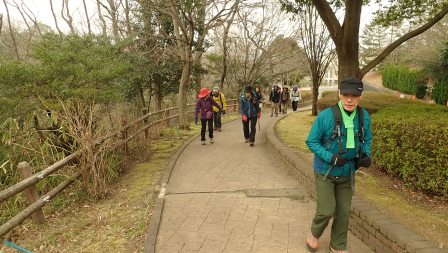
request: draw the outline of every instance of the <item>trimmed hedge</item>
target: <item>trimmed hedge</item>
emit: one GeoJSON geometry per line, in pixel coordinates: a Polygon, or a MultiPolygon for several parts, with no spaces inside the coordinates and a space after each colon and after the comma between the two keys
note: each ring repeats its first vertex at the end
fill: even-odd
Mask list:
{"type": "Polygon", "coordinates": [[[434,88],[432,93],[432,97],[437,104],[446,105],[448,100],[448,77],[444,77],[446,78],[439,78],[434,85],[434,88]]]}
{"type": "Polygon", "coordinates": [[[423,81],[424,77],[423,71],[419,70],[412,70],[405,66],[393,65],[385,65],[382,70],[382,81],[384,86],[391,89],[399,91],[403,93],[412,94],[417,94],[418,86],[426,86],[425,82],[423,81]]]}
{"type": "Polygon", "coordinates": [[[442,106],[432,105],[404,105],[383,109],[372,116],[372,129],[374,136],[374,140],[372,146],[372,155],[375,165],[379,166],[391,174],[400,178],[411,188],[444,196],[448,198],[448,108],[442,106]]]}
{"type": "MultiPolygon", "coordinates": [[[[421,102],[416,100],[402,99],[398,97],[391,94],[384,93],[368,92],[363,92],[362,98],[360,104],[360,106],[364,108],[371,114],[375,113],[379,110],[383,108],[400,105],[407,104],[424,104],[421,102]]],[[[321,111],[326,108],[335,104],[339,101],[338,94],[335,90],[334,92],[327,92],[323,95],[322,99],[318,101],[318,110],[321,111]]]]}

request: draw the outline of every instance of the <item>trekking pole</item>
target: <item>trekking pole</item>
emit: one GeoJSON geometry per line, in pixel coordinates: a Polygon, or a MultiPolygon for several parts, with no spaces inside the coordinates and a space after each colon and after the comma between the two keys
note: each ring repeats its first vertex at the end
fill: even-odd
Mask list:
{"type": "MultiPolygon", "coordinates": [[[[332,164],[328,169],[323,178],[324,182],[326,180],[329,174],[334,167],[336,165],[332,164]]],[[[345,153],[345,151],[341,151],[343,152],[338,152],[339,155],[341,155],[345,153]]]]}

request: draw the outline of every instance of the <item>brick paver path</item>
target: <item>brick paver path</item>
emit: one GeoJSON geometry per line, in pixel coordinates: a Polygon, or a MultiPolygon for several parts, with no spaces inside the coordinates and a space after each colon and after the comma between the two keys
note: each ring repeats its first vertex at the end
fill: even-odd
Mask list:
{"type": "MultiPolygon", "coordinates": [[[[261,131],[257,131],[255,148],[244,142],[241,121],[236,121],[223,125],[223,132],[215,132],[215,143],[202,146],[198,138],[186,148],[178,160],[168,183],[161,223],[157,237],[156,252],[202,252],[206,253],[219,252],[267,252],[271,253],[282,252],[306,253],[305,241],[315,209],[315,203],[306,193],[305,189],[289,176],[283,167],[284,165],[267,146],[263,130],[267,127],[271,119],[266,113],[261,119],[261,131]]],[[[372,253],[361,241],[349,234],[349,249],[351,253],[372,253]]],[[[321,248],[317,252],[328,252],[329,238],[329,227],[321,240],[321,248]]]]}

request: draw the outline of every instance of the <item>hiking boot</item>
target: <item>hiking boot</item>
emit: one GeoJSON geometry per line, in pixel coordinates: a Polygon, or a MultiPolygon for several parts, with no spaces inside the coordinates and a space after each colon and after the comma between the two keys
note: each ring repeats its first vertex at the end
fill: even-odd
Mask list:
{"type": "Polygon", "coordinates": [[[275,116],[276,118],[278,115],[278,113],[276,113],[275,116]]]}
{"type": "Polygon", "coordinates": [[[270,117],[273,117],[273,114],[271,114],[270,117]]]}
{"type": "Polygon", "coordinates": [[[214,142],[213,138],[211,138],[210,141],[211,144],[215,143],[214,142]]]}
{"type": "Polygon", "coordinates": [[[248,143],[249,141],[249,139],[245,139],[245,143],[248,143]]]}
{"type": "MultiPolygon", "coordinates": [[[[313,252],[317,251],[317,250],[319,246],[319,240],[316,238],[310,233],[311,234],[308,234],[306,242],[308,251],[313,252]]],[[[331,250],[331,247],[330,248],[331,250]]]]}
{"type": "Polygon", "coordinates": [[[218,130],[218,128],[214,128],[214,130],[218,130]]]}
{"type": "Polygon", "coordinates": [[[205,141],[201,141],[202,146],[203,145],[206,145],[206,142],[205,141]]]}
{"type": "Polygon", "coordinates": [[[254,142],[250,142],[250,146],[254,146],[254,142]]]}
{"type": "Polygon", "coordinates": [[[218,128],[217,131],[220,132],[221,132],[221,128],[218,128]]]}
{"type": "Polygon", "coordinates": [[[348,253],[348,251],[346,250],[337,250],[333,249],[330,245],[329,249],[329,253],[348,253]]]}

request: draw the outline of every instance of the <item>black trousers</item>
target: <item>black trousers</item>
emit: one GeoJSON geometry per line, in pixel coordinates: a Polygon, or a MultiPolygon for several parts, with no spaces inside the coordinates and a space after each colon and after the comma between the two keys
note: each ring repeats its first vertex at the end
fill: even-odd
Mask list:
{"type": "Polygon", "coordinates": [[[201,141],[205,141],[205,135],[207,124],[208,126],[209,138],[212,139],[213,137],[213,119],[201,119],[201,141]]]}
{"type": "Polygon", "coordinates": [[[214,112],[214,127],[217,128],[221,128],[222,125],[221,120],[221,113],[219,110],[218,112],[214,112]]]}
{"type": "Polygon", "coordinates": [[[296,111],[297,110],[298,102],[299,101],[292,101],[292,107],[293,111],[296,111]]]}
{"type": "Polygon", "coordinates": [[[255,142],[256,127],[257,121],[257,116],[253,116],[255,117],[248,118],[248,119],[246,122],[242,121],[243,125],[243,130],[245,139],[249,139],[250,142],[255,142]],[[249,128],[250,126],[250,130],[249,128]]]}

